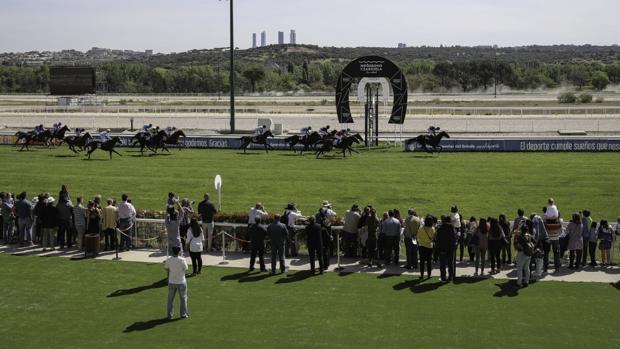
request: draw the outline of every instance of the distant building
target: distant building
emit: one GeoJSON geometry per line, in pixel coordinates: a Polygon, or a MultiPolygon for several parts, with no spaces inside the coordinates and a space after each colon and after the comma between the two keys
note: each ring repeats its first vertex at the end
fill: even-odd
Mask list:
{"type": "Polygon", "coordinates": [[[257,35],[256,33],[252,33],[252,48],[256,48],[257,46],[257,35]]]}
{"type": "Polygon", "coordinates": [[[261,47],[265,47],[267,44],[267,36],[266,31],[262,31],[261,34],[261,47]]]}
{"type": "Polygon", "coordinates": [[[296,45],[296,32],[295,30],[291,30],[290,33],[290,44],[292,45],[296,45]]]}
{"type": "Polygon", "coordinates": [[[284,45],[284,32],[280,31],[278,31],[278,45],[284,45]]]}
{"type": "Polygon", "coordinates": [[[148,56],[152,56],[153,54],[153,50],[145,50],[145,55],[148,56]]]}
{"type": "Polygon", "coordinates": [[[396,47],[401,48],[406,48],[407,46],[407,44],[403,43],[398,43],[398,46],[396,47]]]}

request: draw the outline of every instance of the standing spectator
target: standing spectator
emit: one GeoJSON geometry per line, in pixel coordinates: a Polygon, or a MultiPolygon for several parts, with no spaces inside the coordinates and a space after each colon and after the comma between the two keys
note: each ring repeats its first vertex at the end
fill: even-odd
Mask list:
{"type": "Polygon", "coordinates": [[[191,206],[192,202],[187,198],[183,198],[181,201],[181,209],[179,213],[180,234],[182,243],[182,246],[186,246],[187,237],[188,235],[188,231],[193,214],[193,210],[191,206]]]}
{"type": "Polygon", "coordinates": [[[501,268],[500,253],[503,244],[505,244],[505,235],[499,223],[498,219],[494,218],[490,218],[490,230],[488,236],[488,247],[490,256],[491,268],[491,275],[499,272],[501,268]]]}
{"type": "Polygon", "coordinates": [[[83,206],[83,198],[78,196],[76,204],[73,208],[74,225],[77,235],[77,244],[79,249],[82,250],[83,248],[83,238],[86,231],[86,212],[83,206]]]}
{"type": "Polygon", "coordinates": [[[343,233],[344,249],[344,256],[352,258],[357,256],[358,224],[361,217],[359,206],[357,204],[353,204],[350,210],[346,211],[344,219],[343,233]]]}
{"type": "Polygon", "coordinates": [[[548,239],[548,234],[546,230],[543,218],[535,213],[531,213],[530,219],[532,227],[530,233],[535,243],[535,253],[531,256],[534,260],[535,264],[535,273],[536,277],[541,277],[543,273],[544,257],[544,246],[548,239]]]}
{"type": "Polygon", "coordinates": [[[207,236],[207,251],[213,251],[212,242],[213,238],[214,226],[214,216],[218,212],[214,205],[209,201],[210,197],[209,193],[205,193],[204,200],[199,203],[198,208],[198,212],[201,217],[203,232],[206,232],[207,236]]]}
{"type": "Polygon", "coordinates": [[[367,232],[367,237],[366,241],[368,260],[368,266],[372,268],[373,262],[376,262],[377,267],[381,267],[381,265],[378,261],[377,256],[377,242],[379,227],[380,223],[376,213],[376,209],[371,207],[369,211],[369,216],[366,217],[365,222],[365,228],[367,232]]]}
{"type": "Polygon", "coordinates": [[[191,257],[193,273],[191,274],[194,276],[201,273],[202,265],[203,263],[201,255],[203,248],[204,235],[202,230],[196,219],[192,218],[190,221],[190,226],[188,229],[188,237],[187,241],[190,257],[191,257]]]}
{"type": "Polygon", "coordinates": [[[399,263],[400,240],[401,224],[398,219],[394,217],[394,211],[389,209],[388,214],[389,218],[382,222],[382,229],[385,234],[386,241],[385,254],[386,265],[390,265],[392,261],[397,267],[399,263]]]}
{"type": "Polygon", "coordinates": [[[417,215],[415,208],[410,208],[408,211],[408,216],[405,221],[405,226],[403,234],[406,251],[406,255],[407,261],[405,268],[410,269],[417,269],[417,256],[418,252],[417,237],[417,233],[422,223],[420,219],[417,215]]]}
{"type": "Polygon", "coordinates": [[[118,215],[119,221],[118,228],[121,233],[121,251],[126,250],[128,251],[132,249],[131,227],[132,227],[136,217],[136,211],[133,205],[128,200],[128,194],[123,193],[121,197],[122,201],[118,206],[118,215]]]}
{"type": "Polygon", "coordinates": [[[59,201],[57,205],[58,221],[58,244],[61,249],[65,247],[70,248],[72,247],[72,233],[73,211],[73,207],[70,201],[59,201]]]}
{"type": "Polygon", "coordinates": [[[361,253],[361,259],[369,258],[368,257],[366,242],[368,238],[368,232],[366,226],[366,218],[370,215],[370,211],[371,207],[367,205],[364,209],[362,214],[358,222],[358,243],[360,247],[361,253]]]}
{"type": "Polygon", "coordinates": [[[14,209],[17,220],[18,229],[19,235],[19,242],[21,246],[30,246],[33,244],[32,240],[33,212],[33,206],[31,202],[27,199],[27,192],[22,192],[18,197],[18,201],[14,204],[14,209]]]}
{"type": "MultiPolygon", "coordinates": [[[[505,241],[506,243],[502,245],[501,254],[502,265],[509,265],[513,263],[512,253],[513,245],[513,237],[514,231],[511,227],[506,215],[502,213],[499,216],[499,224],[502,230],[505,234],[505,241]]],[[[521,213],[522,218],[524,213],[522,209],[519,209],[517,214],[521,213]]]]}
{"type": "Polygon", "coordinates": [[[59,193],[58,203],[65,203],[70,201],[70,197],[69,192],[66,185],[63,184],[59,193]]]}
{"type": "Polygon", "coordinates": [[[457,237],[457,243],[460,243],[461,247],[460,252],[460,261],[462,261],[463,257],[464,248],[463,247],[462,240],[462,236],[461,227],[462,229],[461,221],[461,217],[459,213],[458,212],[458,206],[456,205],[452,207],[451,208],[451,212],[449,216],[451,224],[454,230],[457,237]]]}
{"type": "Polygon", "coordinates": [[[569,269],[579,269],[581,265],[582,257],[583,243],[581,221],[581,216],[577,213],[573,213],[572,218],[566,229],[569,240],[568,247],[569,251],[569,269]]]}
{"type": "Polygon", "coordinates": [[[446,216],[442,218],[442,223],[436,234],[436,247],[438,251],[440,260],[440,274],[441,282],[444,283],[451,281],[454,277],[454,259],[456,243],[457,241],[454,227],[452,225],[451,217],[446,216]],[[446,266],[448,269],[448,275],[446,279],[446,266]]]}
{"type": "Polygon", "coordinates": [[[310,263],[311,273],[315,274],[315,260],[318,259],[319,267],[319,273],[323,275],[324,269],[324,265],[322,255],[322,239],[321,226],[316,223],[315,217],[310,216],[307,223],[306,230],[307,244],[310,263]]]}
{"type": "Polygon", "coordinates": [[[548,269],[549,259],[549,255],[550,251],[553,251],[554,261],[554,267],[556,273],[560,271],[561,264],[560,251],[560,234],[562,231],[561,225],[557,218],[553,219],[549,219],[547,212],[548,208],[546,206],[543,210],[543,218],[545,218],[545,228],[547,232],[548,240],[543,244],[544,250],[544,255],[543,260],[544,264],[543,268],[546,273],[548,269]]]}
{"type": "Polygon", "coordinates": [[[14,221],[13,205],[10,199],[10,193],[3,193],[2,200],[0,203],[0,213],[2,217],[3,225],[3,238],[6,245],[12,243],[14,229],[13,225],[14,221]]]}
{"type": "Polygon", "coordinates": [[[56,207],[53,205],[55,201],[53,197],[48,197],[45,201],[45,206],[42,211],[42,215],[41,219],[42,225],[42,243],[43,251],[46,251],[48,247],[54,250],[55,242],[54,231],[58,224],[58,220],[56,207]]]}
{"type": "Polygon", "coordinates": [[[467,245],[468,253],[471,264],[474,262],[476,253],[477,245],[472,242],[474,242],[473,237],[478,227],[478,223],[475,217],[472,216],[466,226],[466,233],[465,242],[467,245]]]}
{"type": "Polygon", "coordinates": [[[182,256],[183,254],[182,243],[181,241],[177,209],[174,209],[176,205],[180,211],[180,206],[177,201],[174,205],[169,205],[167,208],[167,212],[165,222],[167,234],[168,252],[169,255],[173,255],[173,248],[178,247],[182,256]]]}
{"type": "Polygon", "coordinates": [[[336,244],[338,238],[338,234],[334,231],[332,231],[331,226],[332,221],[336,218],[337,214],[332,208],[332,207],[328,200],[324,200],[321,207],[318,212],[315,216],[318,224],[322,225],[323,233],[328,236],[324,236],[323,243],[323,247],[327,254],[325,257],[324,263],[325,267],[329,266],[329,258],[335,256],[336,244]]]}
{"type": "Polygon", "coordinates": [[[484,274],[486,252],[488,248],[488,227],[486,219],[480,218],[478,226],[473,239],[477,240],[476,241],[475,264],[475,271],[474,276],[483,276],[484,274]],[[480,274],[477,273],[480,267],[480,274]]]}
{"type": "Polygon", "coordinates": [[[555,203],[553,198],[549,198],[548,201],[544,216],[546,223],[557,223],[560,217],[559,211],[555,203]]]}
{"type": "Polygon", "coordinates": [[[267,271],[264,260],[265,248],[265,237],[267,233],[266,227],[260,223],[262,220],[260,216],[255,217],[255,223],[250,226],[248,234],[249,236],[251,252],[250,262],[250,266],[249,270],[250,272],[254,270],[255,261],[258,254],[260,268],[261,273],[267,271]]]}
{"type": "Polygon", "coordinates": [[[100,233],[99,229],[100,225],[101,214],[101,210],[99,209],[94,201],[89,201],[87,205],[87,216],[86,214],[87,222],[87,234],[92,235],[99,235],[100,233]]]}
{"type": "Polygon", "coordinates": [[[34,207],[35,223],[35,227],[33,230],[34,236],[33,240],[41,243],[42,231],[42,225],[41,218],[43,215],[43,211],[46,205],[46,201],[50,194],[44,193],[40,193],[38,196],[37,201],[34,207]]]}
{"type": "Polygon", "coordinates": [[[516,265],[517,273],[517,287],[524,287],[529,284],[530,274],[530,259],[533,253],[533,246],[531,234],[529,234],[528,225],[526,224],[521,224],[515,233],[514,246],[517,251],[517,261],[516,265]]]}
{"type": "Polygon", "coordinates": [[[298,251],[299,247],[296,235],[295,225],[298,219],[302,218],[302,214],[296,207],[296,203],[289,203],[285,209],[283,215],[281,219],[286,226],[288,231],[288,238],[286,246],[286,256],[294,257],[298,257],[298,251]]]}
{"type": "Polygon", "coordinates": [[[180,317],[185,318],[189,317],[187,306],[187,286],[185,274],[188,268],[185,259],[179,256],[181,249],[178,245],[172,248],[172,256],[168,257],[165,263],[165,267],[168,272],[168,291],[167,314],[167,319],[172,321],[173,315],[173,304],[176,293],[178,290],[180,297],[180,317]]]}
{"type": "Polygon", "coordinates": [[[385,231],[383,229],[383,222],[387,221],[389,218],[388,212],[384,212],[380,221],[378,237],[377,242],[377,246],[378,258],[381,260],[385,259],[386,239],[385,231]]]}
{"type": "Polygon", "coordinates": [[[588,245],[590,238],[590,227],[592,223],[591,212],[585,208],[581,213],[581,232],[583,248],[582,259],[580,262],[581,266],[585,266],[587,262],[588,256],[588,245]]]}
{"type": "Polygon", "coordinates": [[[282,273],[286,272],[286,269],[284,253],[284,245],[286,241],[287,237],[287,230],[285,225],[280,222],[281,215],[276,214],[274,217],[274,221],[268,226],[267,231],[271,238],[271,273],[275,275],[276,265],[277,258],[280,262],[280,270],[282,273]]]}
{"type": "Polygon", "coordinates": [[[431,262],[433,251],[433,242],[435,239],[434,221],[431,215],[427,215],[424,220],[424,225],[419,229],[417,234],[419,247],[420,257],[420,279],[424,279],[424,270],[426,265],[427,271],[427,277],[430,278],[431,276],[432,265],[431,262]]]}
{"type": "MultiPolygon", "coordinates": [[[[597,224],[594,220],[590,226],[589,240],[587,245],[588,247],[591,263],[590,261],[590,266],[593,267],[597,266],[596,259],[596,255],[597,239],[598,235],[597,230],[597,224]]],[[[585,246],[584,244],[584,248],[585,250],[585,246]]]]}
{"type": "Polygon", "coordinates": [[[118,210],[113,204],[113,199],[108,197],[107,201],[107,205],[102,211],[102,227],[104,234],[104,250],[107,251],[112,250],[116,250],[117,246],[117,236],[116,231],[118,224],[118,210]]]}
{"type": "Polygon", "coordinates": [[[602,265],[607,266],[611,264],[611,260],[610,251],[612,247],[613,237],[613,233],[611,228],[609,225],[607,220],[601,220],[599,226],[598,230],[599,248],[601,250],[602,260],[602,265]]]}
{"type": "MultiPolygon", "coordinates": [[[[249,229],[255,222],[256,217],[260,217],[262,221],[263,220],[267,218],[268,214],[261,202],[257,202],[255,206],[256,207],[251,208],[248,215],[248,228],[247,232],[249,233],[249,229]]],[[[248,244],[246,243],[242,243],[242,248],[243,252],[247,252],[249,248],[248,244]]]]}

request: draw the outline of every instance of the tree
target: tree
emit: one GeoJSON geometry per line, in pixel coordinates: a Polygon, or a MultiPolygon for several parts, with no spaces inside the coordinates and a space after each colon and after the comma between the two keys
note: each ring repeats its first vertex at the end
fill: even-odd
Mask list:
{"type": "Polygon", "coordinates": [[[568,75],[568,77],[569,81],[579,89],[582,89],[588,82],[589,76],[590,78],[589,74],[584,67],[580,66],[577,66],[572,69],[568,75]]]}
{"type": "Polygon", "coordinates": [[[256,66],[254,66],[247,69],[242,73],[245,78],[250,82],[252,88],[252,92],[255,92],[256,88],[256,83],[260,81],[265,78],[265,72],[264,68],[256,66]]]}
{"type": "Polygon", "coordinates": [[[591,82],[594,89],[601,91],[605,89],[610,82],[610,81],[606,73],[601,71],[597,71],[593,73],[591,82]]]}
{"type": "Polygon", "coordinates": [[[449,89],[452,87],[452,83],[454,75],[454,71],[453,66],[450,62],[442,61],[437,63],[433,69],[433,73],[439,80],[439,85],[445,89],[449,89]]]}

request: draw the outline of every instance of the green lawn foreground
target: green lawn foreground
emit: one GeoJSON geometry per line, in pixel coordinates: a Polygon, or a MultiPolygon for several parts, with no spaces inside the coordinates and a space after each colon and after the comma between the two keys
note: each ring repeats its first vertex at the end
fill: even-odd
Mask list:
{"type": "Polygon", "coordinates": [[[29,192],[31,196],[44,190],[56,196],[62,183],[68,184],[73,199],[79,195],[91,198],[97,194],[119,198],[122,192],[130,193],[137,208],[163,210],[168,192],[173,191],[182,197],[186,196],[198,202],[206,190],[214,194],[213,179],[217,173],[223,176],[223,211],[246,211],[258,201],[262,201],[269,212],[281,212],[288,201],[295,201],[304,214],[314,214],[323,199],[330,200],[340,215],[354,203],[362,205],[372,203],[382,211],[397,207],[405,212],[408,207],[416,207],[421,214],[432,213],[436,215],[447,213],[452,204],[458,204],[463,216],[495,216],[503,212],[513,219],[517,208],[524,207],[527,213],[540,211],[549,196],[554,197],[565,218],[575,211],[590,208],[595,219],[605,218],[614,221],[620,214],[620,172],[618,168],[620,153],[447,153],[431,156],[420,153],[404,153],[398,148],[363,151],[346,160],[338,156],[318,161],[310,154],[304,157],[294,156],[292,152],[278,151],[273,152],[249,151],[247,155],[235,150],[172,150],[171,155],[143,156],[131,149],[121,149],[122,157],[116,156],[109,162],[107,154],[97,151],[90,162],[82,156],[74,157],[65,146],[52,150],[37,148],[30,152],[18,152],[13,146],[0,146],[0,161],[5,170],[0,177],[0,191],[29,192]]]}
{"type": "MultiPolygon", "coordinates": [[[[191,319],[164,322],[167,290],[163,264],[155,264],[86,260],[73,261],[65,258],[0,255],[2,295],[0,299],[0,337],[5,348],[138,348],[304,348],[311,347],[334,348],[404,348],[409,347],[432,348],[611,348],[620,346],[620,334],[617,329],[620,320],[619,285],[588,283],[539,282],[519,290],[514,288],[514,281],[461,279],[459,283],[440,286],[436,278],[419,283],[416,276],[389,276],[365,274],[340,275],[333,273],[311,278],[304,272],[292,272],[287,275],[246,274],[240,269],[208,267],[201,276],[189,279],[189,308],[191,319]]],[[[178,298],[174,314],[178,318],[178,298]]]]}

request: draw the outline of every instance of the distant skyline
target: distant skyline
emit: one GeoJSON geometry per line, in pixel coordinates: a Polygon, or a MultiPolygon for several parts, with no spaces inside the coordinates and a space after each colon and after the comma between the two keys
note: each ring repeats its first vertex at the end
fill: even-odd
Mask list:
{"type": "MultiPolygon", "coordinates": [[[[266,30],[269,44],[277,43],[277,32],[295,29],[298,44],[344,47],[367,46],[396,47],[399,42],[412,46],[492,45],[509,46],[571,44],[613,45],[619,43],[620,23],[617,19],[620,9],[620,2],[609,0],[591,0],[587,2],[572,0],[519,1],[499,0],[437,0],[432,2],[421,0],[391,0],[382,2],[359,0],[312,0],[235,0],[235,45],[243,49],[251,47],[251,35],[266,30]]],[[[148,49],[165,53],[228,46],[228,2],[213,0],[92,0],[88,1],[68,0],[0,0],[0,52],[16,52],[73,49],[84,51],[96,47],[142,51],[148,49]]]]}

